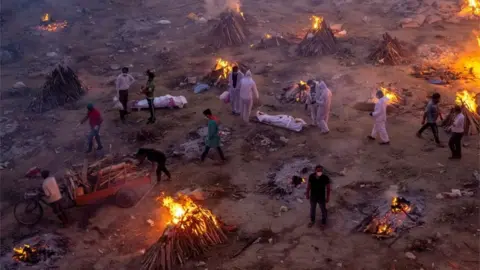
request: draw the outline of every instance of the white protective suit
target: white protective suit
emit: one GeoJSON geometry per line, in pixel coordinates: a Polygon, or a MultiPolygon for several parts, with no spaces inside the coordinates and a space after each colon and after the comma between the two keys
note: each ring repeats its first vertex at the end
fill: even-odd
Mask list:
{"type": "Polygon", "coordinates": [[[372,116],[375,120],[375,122],[372,130],[371,137],[376,138],[377,133],[378,134],[382,143],[383,141],[384,143],[389,142],[389,137],[386,128],[386,120],[387,106],[389,102],[388,98],[384,96],[384,97],[380,98],[376,104],[375,103],[375,108],[373,113],[372,111],[372,116]]]}
{"type": "Polygon", "coordinates": [[[253,99],[259,99],[259,94],[257,89],[256,84],[253,79],[250,71],[247,71],[245,75],[242,79],[240,83],[240,91],[239,95],[240,97],[240,101],[241,115],[243,120],[248,123],[253,104],[253,99]]]}
{"type": "Polygon", "coordinates": [[[239,114],[241,110],[240,109],[240,99],[239,94],[241,82],[241,80],[244,76],[242,72],[239,71],[237,72],[236,87],[233,87],[233,83],[232,74],[234,73],[230,73],[228,77],[228,85],[229,97],[232,108],[232,112],[235,114],[239,114]]]}
{"type": "Polygon", "coordinates": [[[331,105],[332,93],[325,83],[322,81],[320,82],[315,82],[315,88],[316,92],[315,94],[316,108],[316,112],[315,119],[313,119],[313,111],[312,114],[312,120],[316,122],[322,133],[329,133],[328,123],[331,105]]]}

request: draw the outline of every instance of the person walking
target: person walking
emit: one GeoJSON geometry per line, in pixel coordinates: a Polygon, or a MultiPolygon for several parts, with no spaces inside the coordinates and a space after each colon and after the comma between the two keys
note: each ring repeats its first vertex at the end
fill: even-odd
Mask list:
{"type": "Polygon", "coordinates": [[[155,163],[156,165],[156,169],[157,183],[161,181],[161,174],[163,171],[168,178],[168,180],[171,180],[171,175],[167,168],[166,167],[166,157],[164,153],[163,152],[148,148],[139,148],[136,154],[136,157],[139,162],[139,165],[143,163],[145,159],[148,159],[152,164],[152,172],[154,168],[155,170],[155,163]]]}
{"type": "Polygon", "coordinates": [[[320,207],[322,216],[321,224],[325,225],[327,221],[327,210],[326,205],[330,199],[331,187],[330,183],[330,178],[323,173],[323,168],[321,165],[317,165],[314,172],[309,176],[308,181],[306,193],[306,198],[310,200],[310,222],[307,227],[311,227],[315,224],[316,214],[316,209],[317,203],[320,207]]]}
{"type": "Polygon", "coordinates": [[[331,105],[332,93],[325,83],[322,81],[314,86],[317,89],[315,94],[317,107],[316,118],[317,124],[320,129],[322,134],[326,134],[329,133],[328,123],[331,105]]]}
{"type": "Polygon", "coordinates": [[[457,105],[454,107],[455,117],[452,126],[448,128],[451,132],[451,136],[448,143],[450,149],[452,154],[449,158],[452,159],[461,159],[462,154],[461,153],[461,142],[464,132],[465,120],[465,116],[463,115],[461,106],[457,105]]]}
{"type": "Polygon", "coordinates": [[[232,108],[232,114],[235,115],[240,115],[240,99],[239,94],[241,81],[243,77],[244,76],[242,72],[240,72],[237,66],[234,66],[231,73],[229,74],[228,79],[229,97],[232,108]]]}
{"type": "Polygon", "coordinates": [[[251,71],[249,69],[245,75],[242,79],[240,83],[240,102],[241,114],[242,118],[245,123],[249,123],[249,119],[250,115],[253,105],[254,97],[257,101],[259,98],[259,94],[257,89],[256,84],[252,77],[251,71]]]}
{"type": "Polygon", "coordinates": [[[120,118],[123,123],[125,123],[125,117],[128,113],[127,109],[128,101],[128,92],[130,87],[133,83],[135,81],[133,77],[129,74],[128,73],[129,71],[128,67],[123,67],[122,70],[122,74],[119,75],[116,80],[116,88],[119,100],[123,107],[123,110],[120,110],[120,118]]]}
{"type": "Polygon", "coordinates": [[[88,144],[88,148],[86,152],[87,154],[91,152],[93,147],[93,139],[95,138],[97,145],[97,150],[102,150],[103,148],[100,137],[100,127],[103,122],[103,119],[99,111],[95,108],[94,108],[93,104],[89,103],[87,106],[87,115],[81,120],[79,125],[82,124],[88,120],[89,120],[90,127],[91,129],[87,137],[88,144]]]}
{"type": "Polygon", "coordinates": [[[226,159],[220,146],[220,139],[218,125],[218,118],[214,116],[213,115],[210,109],[206,109],[203,113],[204,115],[208,120],[208,132],[207,136],[205,140],[205,149],[201,156],[202,163],[205,159],[208,153],[211,148],[216,148],[222,161],[226,161],[226,159]]]}
{"type": "Polygon", "coordinates": [[[441,97],[439,93],[434,93],[431,99],[428,103],[425,110],[422,120],[422,126],[415,135],[421,139],[423,133],[426,129],[430,127],[432,131],[434,138],[435,142],[438,147],[444,147],[442,143],[440,142],[437,123],[437,119],[443,120],[443,117],[439,109],[438,105],[441,97]]]}
{"type": "Polygon", "coordinates": [[[62,195],[59,188],[58,184],[54,176],[50,176],[50,171],[46,170],[41,171],[41,175],[44,180],[42,184],[42,188],[44,195],[45,200],[62,223],[64,227],[68,225],[68,218],[61,205],[62,195]]]}
{"type": "Polygon", "coordinates": [[[142,86],[142,93],[145,94],[148,103],[150,115],[147,124],[151,124],[155,123],[156,119],[155,115],[154,98],[155,85],[154,82],[155,75],[153,71],[147,69],[146,74],[149,77],[145,86],[142,86]]]}
{"type": "Polygon", "coordinates": [[[372,131],[370,135],[366,137],[371,140],[375,140],[376,136],[379,135],[381,141],[380,142],[381,145],[386,145],[390,144],[389,137],[386,128],[386,123],[387,115],[386,117],[387,107],[389,100],[380,89],[376,92],[376,96],[378,100],[375,105],[374,111],[369,114],[375,119],[375,122],[372,131]]]}

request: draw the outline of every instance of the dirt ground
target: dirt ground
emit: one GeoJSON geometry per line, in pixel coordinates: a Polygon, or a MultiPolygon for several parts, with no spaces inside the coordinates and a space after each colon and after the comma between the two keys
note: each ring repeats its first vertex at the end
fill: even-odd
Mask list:
{"type": "MultiPolygon", "coordinates": [[[[364,59],[385,31],[417,48],[427,45],[460,47],[472,40],[472,30],[478,29],[478,21],[443,21],[414,28],[399,28],[398,21],[415,13],[428,2],[459,4],[454,1],[341,0],[260,1],[242,0],[242,12],[256,19],[256,25],[250,26],[252,44],[266,33],[301,33],[310,25],[309,18],[312,14],[324,16],[329,23],[342,23],[348,35],[339,40],[339,46],[353,50],[353,57],[347,65],[333,56],[302,58],[292,53],[295,47],[252,50],[247,45],[215,51],[208,46],[210,22],[203,24],[191,22],[186,16],[191,12],[214,16],[219,13],[199,1],[190,0],[166,1],[143,0],[135,2],[118,0],[96,1],[21,0],[3,1],[1,13],[2,49],[13,51],[13,59],[1,65],[2,141],[2,162],[9,162],[1,172],[1,223],[2,257],[22,238],[36,234],[55,231],[71,239],[68,255],[56,262],[57,269],[140,269],[141,254],[160,237],[165,220],[156,198],[163,192],[171,194],[183,189],[211,185],[234,185],[246,191],[245,198],[238,200],[231,197],[214,198],[201,202],[227,223],[237,225],[239,230],[229,243],[191,261],[183,269],[479,269],[479,195],[452,199],[436,199],[437,193],[464,188],[464,184],[473,180],[472,172],[479,169],[479,137],[465,137],[462,161],[450,161],[448,148],[436,148],[428,130],[422,139],[416,138],[427,95],[435,91],[442,93],[444,114],[453,103],[456,90],[464,89],[479,92],[478,83],[458,81],[449,86],[437,86],[409,75],[410,65],[394,66],[374,66],[364,59]],[[173,177],[172,182],[161,182],[134,208],[122,209],[108,203],[67,210],[76,222],[69,228],[60,228],[53,213],[48,209],[41,223],[33,227],[21,227],[13,218],[13,205],[21,199],[26,188],[40,186],[42,181],[25,179],[23,175],[31,167],[47,168],[60,177],[66,167],[82,162],[87,125],[76,127],[86,112],[85,105],[92,101],[105,117],[101,135],[107,152],[129,154],[141,146],[153,147],[163,151],[185,142],[189,133],[207,124],[201,112],[208,107],[221,119],[222,125],[232,130],[230,141],[223,149],[229,161],[223,166],[216,165],[217,155],[213,150],[204,165],[174,157],[167,162],[173,177]],[[217,56],[245,63],[253,70],[264,111],[274,114],[288,114],[310,121],[302,105],[280,103],[274,95],[291,82],[313,78],[324,80],[332,91],[333,96],[329,135],[321,135],[318,129],[310,127],[298,133],[258,124],[244,126],[217,97],[223,92],[214,88],[200,94],[194,94],[191,86],[178,87],[178,78],[185,76],[204,76],[212,67],[217,56]],[[275,164],[286,162],[295,157],[307,157],[334,173],[327,228],[307,228],[309,208],[307,200],[289,202],[287,212],[278,214],[285,202],[256,192],[257,185],[265,180],[275,164]],[[152,127],[157,139],[146,144],[131,140],[136,131],[146,126],[147,112],[132,112],[126,125],[119,122],[118,112],[110,109],[115,91],[111,80],[120,72],[111,65],[129,66],[132,74],[137,80],[131,90],[131,99],[142,98],[137,92],[146,79],[143,73],[148,67],[156,70],[156,94],[184,95],[189,102],[185,109],[157,110],[157,121],[152,127]],[[423,225],[412,229],[390,246],[391,240],[377,240],[370,235],[350,231],[362,218],[357,207],[374,199],[390,199],[386,192],[393,184],[406,194],[419,194],[424,200],[423,225]],[[39,114],[25,111],[34,94],[40,89],[50,68],[63,58],[68,58],[70,65],[90,90],[77,104],[39,114]],[[384,146],[366,140],[373,123],[367,112],[354,110],[354,103],[367,100],[380,82],[391,83],[412,93],[400,110],[389,115],[387,126],[392,145],[384,146]],[[32,30],[46,11],[58,20],[68,20],[68,26],[62,31],[50,33],[32,30]],[[273,242],[259,241],[235,258],[230,257],[245,245],[245,240],[263,229],[271,229],[273,242]],[[257,134],[264,134],[276,144],[273,150],[252,147],[252,139],[257,134]],[[411,246],[417,239],[434,239],[430,248],[418,251],[411,246]],[[20,80],[29,88],[15,91],[11,86],[20,80]],[[375,188],[356,185],[363,182],[374,183],[375,188]],[[406,258],[406,251],[412,252],[416,259],[406,258]],[[197,261],[205,261],[205,266],[195,267],[197,261]],[[170,20],[171,24],[160,24],[159,20],[170,20]],[[148,218],[156,223],[152,228],[147,222],[148,218]]],[[[446,143],[449,135],[440,130],[441,140],[446,143]]],[[[137,193],[144,194],[148,188],[142,188],[137,193]]]]}

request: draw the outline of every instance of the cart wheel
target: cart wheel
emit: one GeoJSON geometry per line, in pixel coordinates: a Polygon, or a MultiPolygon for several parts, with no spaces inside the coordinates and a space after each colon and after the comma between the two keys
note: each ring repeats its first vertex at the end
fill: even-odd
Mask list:
{"type": "Polygon", "coordinates": [[[122,208],[129,208],[135,205],[137,195],[136,194],[134,190],[127,188],[123,188],[118,191],[117,192],[115,196],[115,204],[118,206],[122,208]]]}

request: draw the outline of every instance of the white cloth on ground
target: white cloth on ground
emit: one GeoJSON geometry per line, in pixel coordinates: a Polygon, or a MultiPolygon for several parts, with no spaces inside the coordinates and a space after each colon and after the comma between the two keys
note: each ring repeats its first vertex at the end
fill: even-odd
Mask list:
{"type": "Polygon", "coordinates": [[[58,201],[62,198],[62,196],[58,185],[55,178],[52,176],[46,178],[43,182],[42,187],[45,194],[45,198],[46,202],[51,203],[58,201]]]}
{"type": "Polygon", "coordinates": [[[464,132],[465,120],[465,116],[462,114],[464,113],[459,113],[459,114],[455,116],[454,121],[451,128],[451,132],[458,133],[462,133],[464,132]]]}
{"type": "Polygon", "coordinates": [[[130,74],[126,73],[123,73],[119,75],[116,80],[116,88],[117,92],[120,90],[128,90],[135,80],[130,74]]]}
{"type": "Polygon", "coordinates": [[[253,79],[250,71],[247,71],[245,75],[242,79],[240,83],[240,92],[239,94],[241,99],[247,100],[248,99],[252,99],[253,101],[253,98],[257,99],[259,98],[259,94],[257,89],[256,84],[253,79]]]}
{"type": "Polygon", "coordinates": [[[244,122],[248,123],[253,105],[253,100],[251,99],[242,99],[241,97],[240,102],[240,110],[241,116],[244,122]]]}
{"type": "Polygon", "coordinates": [[[328,123],[331,105],[332,93],[325,83],[322,80],[320,83],[316,84],[315,89],[316,87],[316,95],[317,113],[316,118],[317,124],[323,133],[329,132],[328,123]]]}
{"type": "Polygon", "coordinates": [[[233,85],[233,78],[232,73],[229,74],[228,79],[229,83],[228,84],[228,89],[230,94],[230,98],[229,99],[232,107],[232,111],[235,113],[240,113],[241,110],[240,105],[240,89],[242,78],[244,77],[243,73],[239,71],[240,72],[237,72],[236,84],[234,88],[233,85]]]}
{"type": "MultiPolygon", "coordinates": [[[[166,96],[155,97],[154,100],[154,107],[157,108],[171,108],[175,107],[182,108],[187,104],[187,99],[183,96],[178,96],[164,95],[166,96]]],[[[148,103],[149,102],[145,99],[141,100],[137,100],[132,106],[132,109],[144,109],[149,108],[148,103]]]]}
{"type": "Polygon", "coordinates": [[[299,118],[295,118],[291,116],[287,115],[269,115],[265,113],[258,111],[257,112],[257,118],[260,122],[268,124],[274,126],[285,128],[293,131],[300,132],[307,124],[303,119],[299,118]]]}

